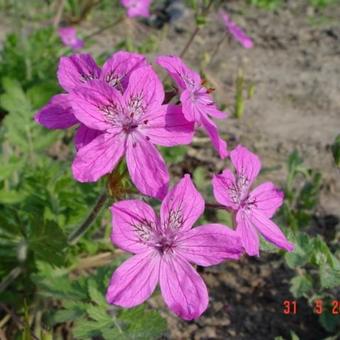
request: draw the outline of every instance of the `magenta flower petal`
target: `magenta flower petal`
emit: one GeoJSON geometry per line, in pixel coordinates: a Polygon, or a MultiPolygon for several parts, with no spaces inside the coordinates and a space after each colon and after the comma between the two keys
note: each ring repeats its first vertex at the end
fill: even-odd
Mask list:
{"type": "Polygon", "coordinates": [[[126,90],[131,73],[138,68],[147,65],[146,58],[140,54],[122,51],[120,51],[115,53],[107,60],[103,66],[100,78],[105,81],[110,85],[117,88],[122,91],[126,90]]]}
{"type": "Polygon", "coordinates": [[[165,163],[161,155],[155,146],[149,141],[141,135],[134,134],[134,137],[129,139],[127,144],[126,159],[129,173],[133,182],[141,193],[150,196],[161,199],[164,197],[167,191],[169,180],[169,174],[165,163]]]}
{"type": "Polygon", "coordinates": [[[261,213],[256,210],[254,210],[251,217],[251,220],[260,233],[270,242],[280,248],[284,249],[288,251],[292,251],[294,249],[294,245],[288,241],[278,226],[265,216],[261,213]]]}
{"type": "Polygon", "coordinates": [[[147,204],[141,201],[135,200],[126,200],[113,204],[111,209],[112,215],[112,225],[113,227],[111,237],[112,243],[124,250],[133,253],[139,253],[147,251],[150,249],[147,244],[158,223],[158,219],[153,209],[147,204]]]}
{"type": "Polygon", "coordinates": [[[253,153],[243,146],[239,145],[231,152],[230,157],[232,162],[237,172],[238,178],[238,185],[241,191],[248,192],[249,188],[257,176],[261,168],[261,163],[258,157],[253,153]]]}
{"type": "Polygon", "coordinates": [[[100,75],[100,68],[96,64],[92,57],[88,54],[77,54],[70,57],[61,57],[58,68],[57,74],[60,86],[66,91],[70,92],[77,87],[83,84],[89,80],[98,79],[100,75]]]}
{"type": "Polygon", "coordinates": [[[78,121],[73,113],[72,107],[70,103],[69,98],[67,94],[60,94],[52,97],[49,103],[42,108],[35,116],[35,121],[49,129],[63,129],[68,128],[78,123],[78,121]]]}
{"type": "Polygon", "coordinates": [[[248,215],[245,211],[241,209],[237,212],[236,217],[237,226],[236,231],[240,237],[243,246],[247,254],[251,256],[259,256],[259,247],[260,249],[259,237],[255,228],[248,215]]]}
{"type": "Polygon", "coordinates": [[[205,204],[201,195],[194,186],[189,175],[185,175],[169,192],[164,199],[161,205],[161,223],[165,225],[172,225],[172,228],[178,228],[178,230],[185,231],[189,230],[192,226],[203,213],[205,204]]]}
{"type": "Polygon", "coordinates": [[[135,110],[137,115],[139,110],[141,111],[142,109],[147,110],[147,114],[143,115],[145,119],[151,119],[154,114],[158,114],[158,110],[160,106],[164,100],[164,91],[163,86],[157,74],[153,70],[150,65],[136,69],[130,76],[129,83],[125,92],[124,93],[124,97],[128,106],[135,110]]]}
{"type": "Polygon", "coordinates": [[[108,303],[118,305],[127,308],[133,307],[142,303],[150,297],[157,285],[159,277],[159,272],[160,258],[155,251],[151,250],[151,251],[139,254],[132,257],[119,266],[112,276],[106,295],[106,299],[108,303]]]}
{"type": "Polygon", "coordinates": [[[200,75],[192,70],[184,64],[180,57],[169,55],[171,56],[161,56],[157,57],[156,62],[158,64],[164,68],[174,80],[181,89],[184,90],[188,88],[193,88],[201,85],[201,79],[200,75]]]}
{"type": "Polygon", "coordinates": [[[164,105],[161,113],[161,111],[156,115],[152,116],[143,126],[141,133],[145,136],[149,138],[152,143],[164,146],[172,146],[180,144],[187,144],[191,143],[193,137],[194,129],[194,122],[188,122],[184,117],[182,110],[180,106],[170,105],[164,105]]]}
{"type": "Polygon", "coordinates": [[[185,320],[190,320],[197,319],[206,309],[208,305],[208,294],[206,286],[203,280],[187,261],[178,256],[175,257],[170,255],[168,256],[163,256],[160,269],[160,286],[163,298],[169,309],[174,313],[185,320]]]}
{"type": "Polygon", "coordinates": [[[88,144],[98,136],[102,133],[102,131],[91,129],[86,126],[87,125],[81,124],[77,130],[75,135],[74,142],[77,150],[88,144]]]}
{"type": "Polygon", "coordinates": [[[238,259],[242,253],[243,249],[241,244],[241,240],[235,231],[221,224],[207,224],[192,229],[178,238],[178,250],[183,257],[190,262],[203,266],[208,266],[217,264],[227,259],[238,259]]]}
{"type": "Polygon", "coordinates": [[[269,182],[265,182],[254,189],[249,195],[249,200],[255,202],[256,210],[260,212],[268,218],[271,218],[279,207],[281,206],[283,202],[284,196],[283,192],[278,189],[273,183],[269,182]]]}
{"type": "Polygon", "coordinates": [[[76,89],[69,94],[74,113],[78,120],[90,128],[103,131],[110,130],[114,130],[116,134],[122,129],[115,128],[110,122],[114,122],[117,111],[123,111],[123,107],[124,105],[122,96],[120,92],[111,87],[107,84],[98,80],[93,80],[76,89]]]}
{"type": "Polygon", "coordinates": [[[209,136],[215,149],[219,154],[222,159],[223,159],[228,156],[227,145],[227,144],[219,135],[217,127],[214,122],[207,117],[202,115],[201,120],[202,124],[209,136]]]}
{"type": "Polygon", "coordinates": [[[124,135],[112,135],[104,133],[97,137],[88,144],[79,149],[73,162],[72,167],[73,177],[80,182],[95,182],[101,177],[111,172],[115,167],[124,153],[124,135]]]}
{"type": "Polygon", "coordinates": [[[121,0],[121,4],[127,9],[127,16],[132,18],[133,17],[150,17],[149,8],[152,1],[153,0],[121,0]]]}
{"type": "Polygon", "coordinates": [[[84,41],[78,38],[77,35],[76,29],[73,27],[64,27],[58,29],[58,33],[64,45],[73,49],[79,49],[83,47],[84,45],[84,41]]]}
{"type": "Polygon", "coordinates": [[[248,49],[253,47],[253,42],[251,38],[238,26],[231,20],[226,12],[222,10],[220,10],[220,16],[228,32],[229,31],[230,32],[234,39],[238,41],[244,47],[248,49]]]}
{"type": "Polygon", "coordinates": [[[239,204],[235,198],[238,196],[236,184],[236,180],[234,175],[229,169],[225,169],[222,174],[214,175],[212,182],[214,196],[217,202],[229,208],[233,209],[237,209],[239,204]]]}

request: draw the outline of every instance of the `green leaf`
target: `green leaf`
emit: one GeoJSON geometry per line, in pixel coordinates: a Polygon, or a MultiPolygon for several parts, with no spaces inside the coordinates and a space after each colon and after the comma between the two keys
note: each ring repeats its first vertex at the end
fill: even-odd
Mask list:
{"type": "Polygon", "coordinates": [[[14,204],[22,202],[26,198],[27,194],[23,192],[17,191],[6,191],[2,190],[4,191],[0,191],[0,203],[3,204],[14,204]]]}
{"type": "Polygon", "coordinates": [[[340,133],[336,138],[334,143],[331,147],[332,152],[336,166],[339,167],[340,167],[340,133]]]}
{"type": "Polygon", "coordinates": [[[339,287],[340,285],[340,269],[339,267],[333,268],[327,264],[322,264],[320,267],[319,276],[320,274],[320,283],[322,288],[330,289],[331,288],[339,287]]]}
{"type": "Polygon", "coordinates": [[[105,298],[104,297],[103,293],[99,291],[96,283],[94,280],[90,279],[88,282],[88,292],[91,299],[94,303],[103,307],[107,307],[107,303],[105,298]]]}
{"type": "Polygon", "coordinates": [[[310,277],[306,275],[302,276],[297,276],[293,278],[290,282],[291,286],[290,291],[296,299],[297,298],[307,295],[313,287],[312,281],[310,277]]]}
{"type": "Polygon", "coordinates": [[[66,237],[61,229],[55,222],[51,221],[43,221],[38,219],[33,221],[29,234],[29,246],[31,250],[33,250],[36,257],[38,260],[49,262],[49,263],[59,265],[64,263],[64,253],[63,251],[67,244],[66,237]]]}
{"type": "Polygon", "coordinates": [[[156,311],[152,311],[145,308],[145,305],[143,305],[133,309],[128,309],[122,310],[117,319],[122,323],[122,328],[125,334],[127,334],[129,338],[136,339],[147,340],[151,338],[158,338],[163,334],[166,329],[166,322],[156,311]]]}

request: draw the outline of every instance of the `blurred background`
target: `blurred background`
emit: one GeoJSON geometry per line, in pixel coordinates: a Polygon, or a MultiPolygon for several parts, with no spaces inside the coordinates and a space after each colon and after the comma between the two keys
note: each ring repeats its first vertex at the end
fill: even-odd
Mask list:
{"type": "MultiPolygon", "coordinates": [[[[339,177],[340,155],[340,2],[336,0],[256,0],[205,1],[153,0],[148,18],[129,18],[118,0],[0,0],[0,339],[299,339],[340,339],[340,279],[339,248],[340,184],[339,177]],[[262,257],[243,257],[239,262],[230,262],[209,268],[197,268],[209,287],[210,301],[209,308],[200,319],[192,322],[181,321],[166,309],[159,292],[142,306],[129,310],[123,310],[106,304],[104,297],[108,280],[112,272],[127,256],[113,247],[109,239],[111,226],[109,210],[104,208],[89,230],[76,242],[70,242],[69,236],[84,220],[105,185],[104,178],[97,183],[83,184],[73,180],[70,167],[74,155],[73,130],[48,131],[33,120],[34,114],[56,94],[63,92],[57,83],[56,72],[60,56],[76,53],[91,53],[99,65],[118,49],[146,54],[150,62],[159,54],[181,54],[185,62],[199,72],[213,90],[217,104],[230,115],[227,120],[218,121],[220,131],[231,149],[241,142],[262,159],[261,181],[271,180],[285,190],[285,201],[275,220],[296,247],[293,253],[286,254],[261,241],[262,257]],[[254,48],[245,48],[230,35],[217,14],[221,8],[253,39],[254,48]],[[74,49],[63,42],[57,30],[61,27],[74,27],[84,47],[74,49]],[[286,315],[284,301],[290,301],[291,311],[286,315]]],[[[227,167],[228,161],[219,158],[205,135],[198,133],[192,145],[161,150],[168,164],[174,182],[185,173],[191,173],[198,188],[207,201],[213,201],[210,185],[211,175],[227,167]]],[[[231,216],[226,212],[207,209],[201,220],[231,224],[231,216]]],[[[171,87],[170,79],[166,79],[166,89],[171,87]]]]}

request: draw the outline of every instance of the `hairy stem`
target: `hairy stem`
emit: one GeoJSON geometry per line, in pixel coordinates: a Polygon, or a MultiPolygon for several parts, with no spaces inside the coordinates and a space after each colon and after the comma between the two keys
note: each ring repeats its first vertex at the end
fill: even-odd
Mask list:
{"type": "Polygon", "coordinates": [[[102,27],[95,31],[84,37],[84,40],[86,40],[95,36],[102,33],[103,32],[108,29],[114,27],[123,21],[124,17],[122,14],[115,22],[114,20],[114,22],[102,27]]]}
{"type": "MultiPolygon", "coordinates": [[[[199,32],[201,28],[196,24],[196,26],[190,37],[188,41],[181,52],[180,55],[181,58],[184,57],[184,56],[193,42],[195,38],[199,32]]],[[[208,5],[203,11],[203,15],[206,16],[207,16],[211,7],[213,3],[213,0],[210,0],[209,4],[208,5]]]]}
{"type": "Polygon", "coordinates": [[[68,239],[68,243],[71,244],[75,244],[80,238],[82,236],[86,233],[93,223],[103,207],[109,196],[108,195],[105,190],[105,192],[100,195],[91,211],[88,216],[82,224],[69,235],[68,239]]]}
{"type": "Polygon", "coordinates": [[[219,204],[209,203],[205,203],[205,207],[207,208],[214,209],[219,209],[229,211],[229,209],[228,208],[224,206],[219,204]]]}

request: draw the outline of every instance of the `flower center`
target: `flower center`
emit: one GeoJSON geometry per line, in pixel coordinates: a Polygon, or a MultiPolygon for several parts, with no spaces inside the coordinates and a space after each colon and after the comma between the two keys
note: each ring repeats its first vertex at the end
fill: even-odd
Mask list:
{"type": "Polygon", "coordinates": [[[174,240],[171,238],[164,236],[160,236],[156,241],[154,245],[154,247],[161,253],[159,254],[164,254],[172,250],[174,246],[174,240]]]}

